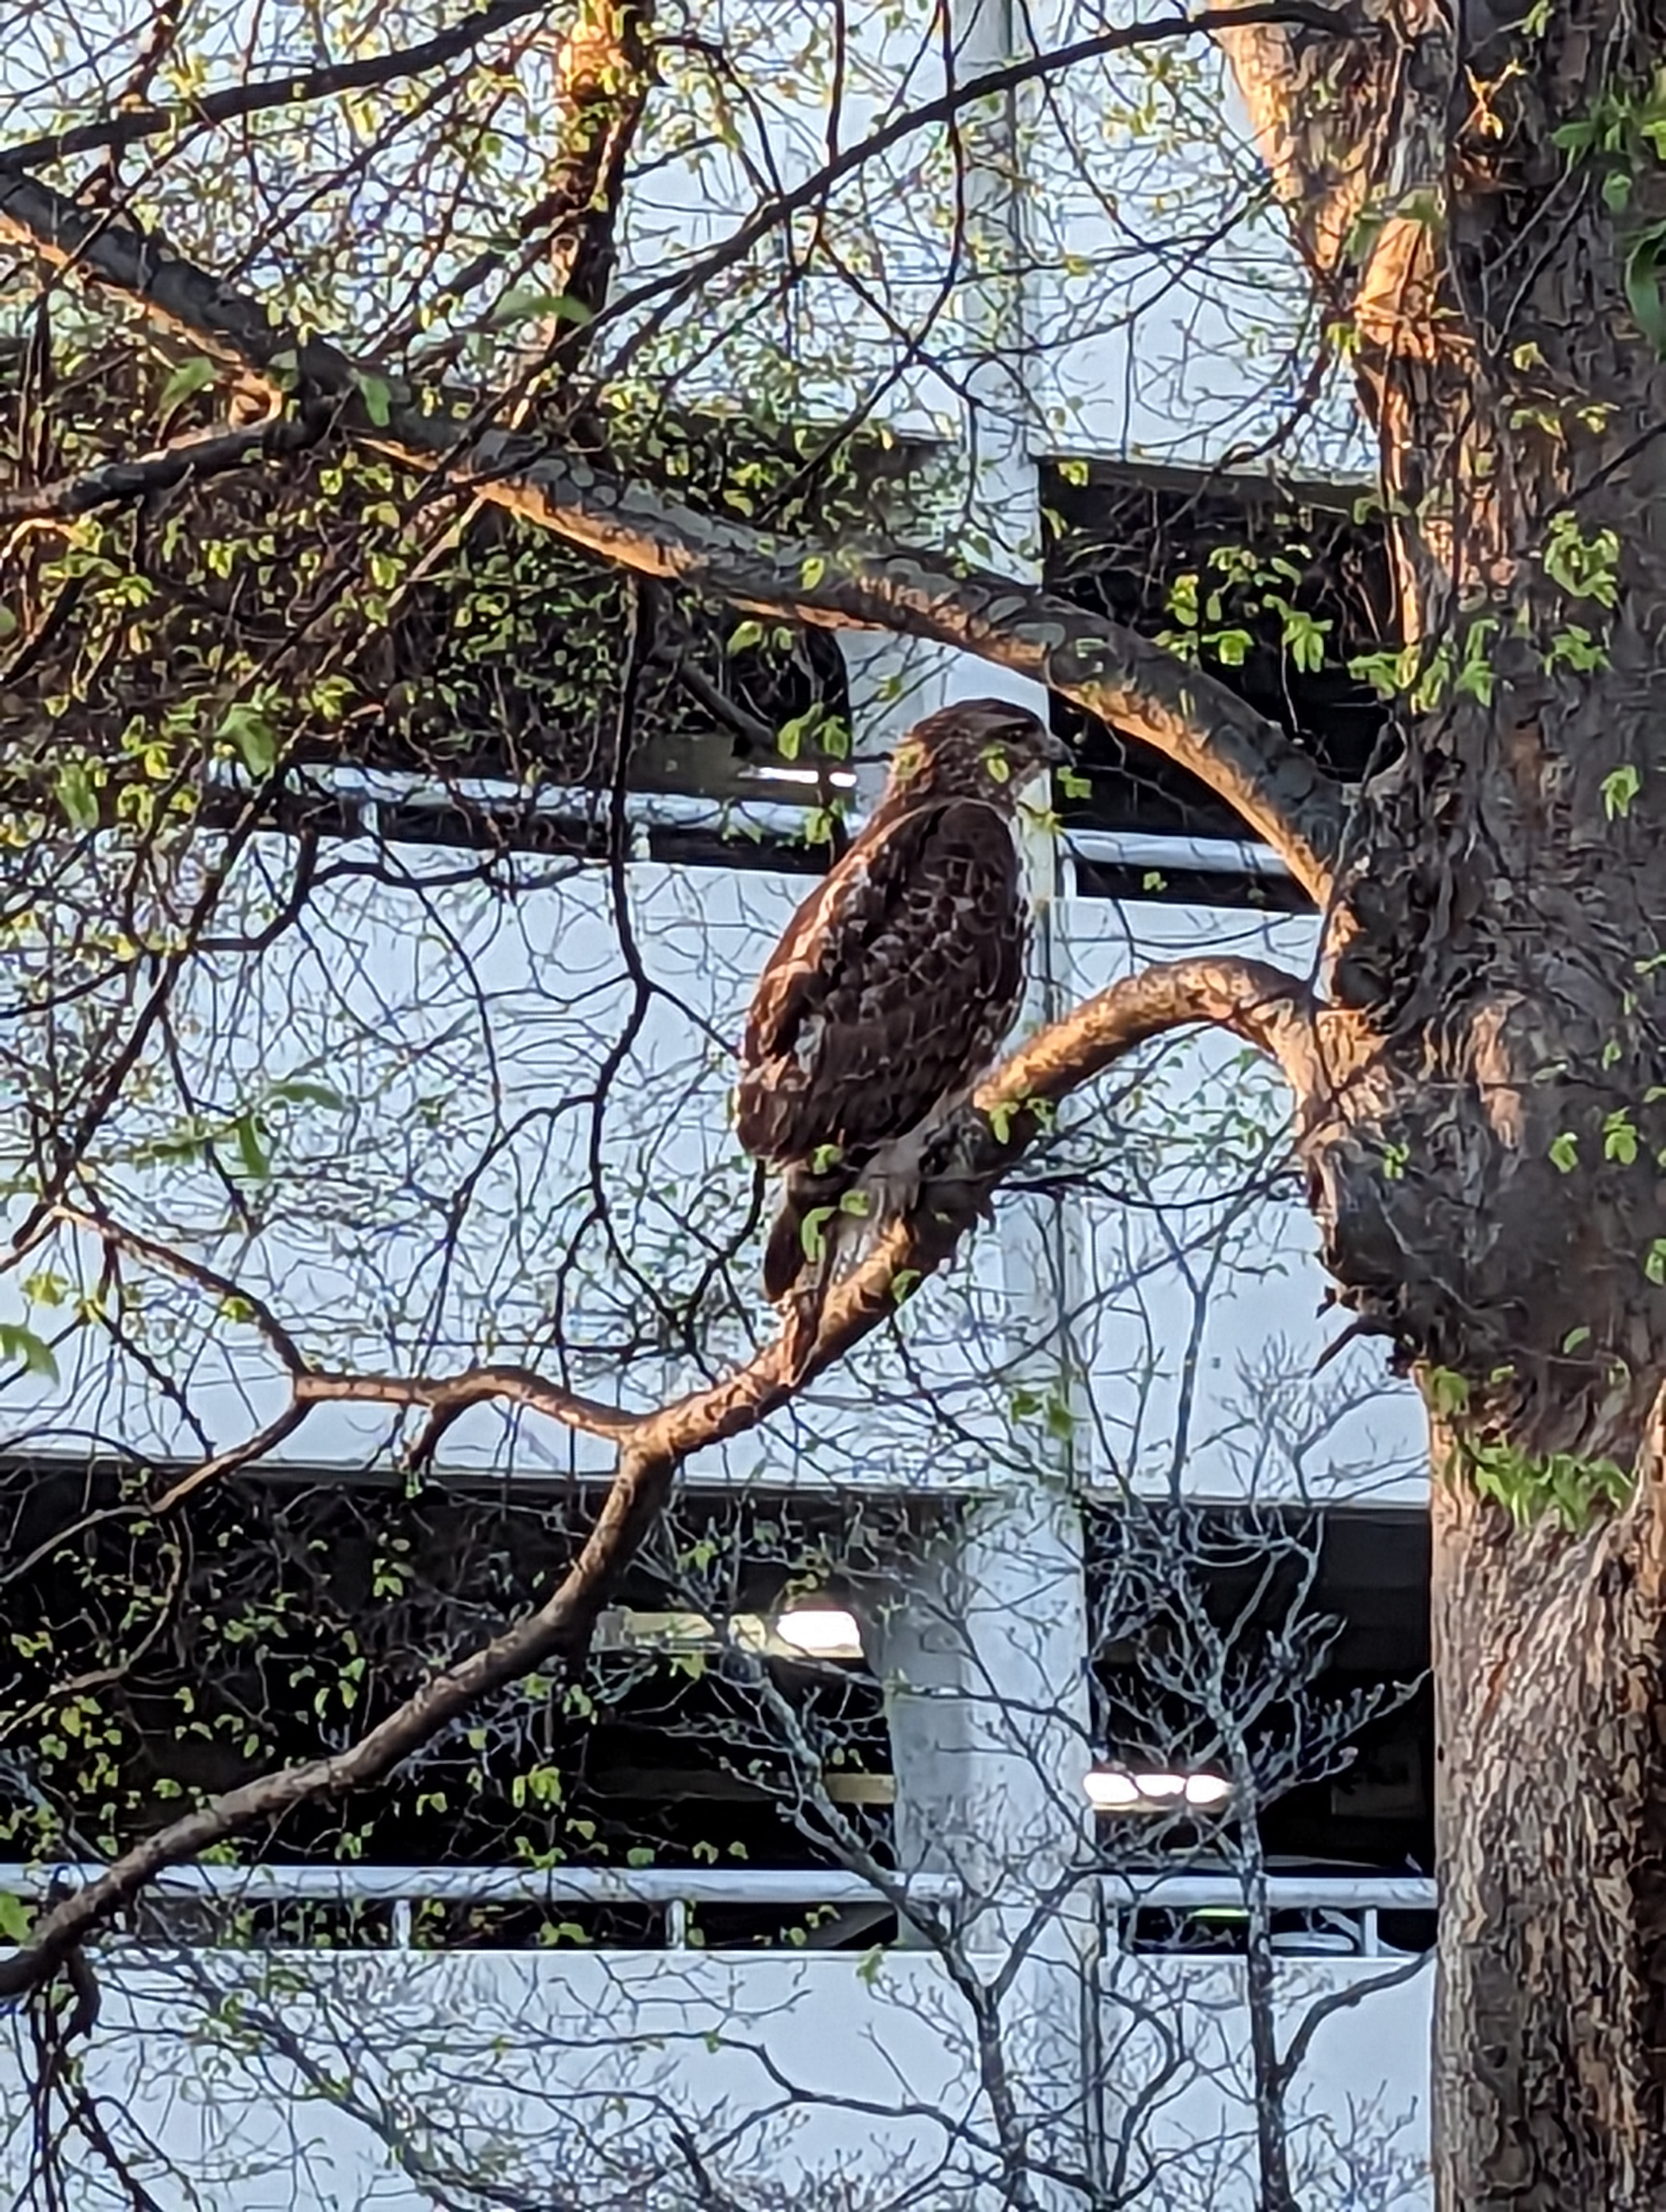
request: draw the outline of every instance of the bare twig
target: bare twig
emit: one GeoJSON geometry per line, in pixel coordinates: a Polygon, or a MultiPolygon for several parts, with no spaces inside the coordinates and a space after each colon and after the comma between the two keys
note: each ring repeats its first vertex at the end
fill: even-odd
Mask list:
{"type": "MultiPolygon", "coordinates": [[[[1039,1101],[1057,1100],[1148,1038],[1187,1024],[1216,1023],[1277,1054],[1287,1071],[1303,1068],[1310,1013],[1307,988],[1297,978],[1260,963],[1201,958],[1152,969],[1104,991],[1022,1049],[995,1073],[946,1134],[952,1171],[927,1184],[914,1217],[894,1224],[854,1272],[829,1292],[816,1345],[802,1361],[781,1336],[733,1374],[647,1414],[595,1407],[519,1368],[479,1368],[448,1381],[318,1375],[297,1353],[290,1371],[297,1405],[330,1399],[434,1407],[457,1399],[532,1403],[560,1422],[619,1441],[619,1466],[596,1521],[573,1566],[543,1606],[466,1658],[441,1671],[349,1750],[255,1778],[161,1829],[119,1858],[97,1879],[42,1916],[27,1942],[0,1964],[0,1999],[39,1987],[80,1942],[158,1875],[253,1825],[271,1823],[300,1805],[369,1787],[483,1699],[533,1669],[581,1656],[608,1594],[661,1510],[680,1468],[693,1455],[757,1426],[893,1313],[903,1282],[940,1267],[1037,1134],[1039,1101]]],[[[216,1289],[225,1279],[105,1222],[60,1210],[61,1217],[216,1289]]]]}
{"type": "Polygon", "coordinates": [[[299,106],[344,92],[387,85],[454,59],[502,28],[545,10],[550,0],[493,0],[493,3],[463,18],[449,30],[416,46],[352,60],[285,72],[277,77],[226,87],[186,103],[137,107],[0,150],[0,175],[19,172],[88,151],[116,149],[155,136],[214,126],[276,107],[299,106]]]}

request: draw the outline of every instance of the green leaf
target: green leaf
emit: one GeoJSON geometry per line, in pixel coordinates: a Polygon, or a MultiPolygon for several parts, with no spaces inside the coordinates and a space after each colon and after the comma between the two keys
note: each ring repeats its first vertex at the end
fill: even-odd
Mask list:
{"type": "Polygon", "coordinates": [[[817,710],[812,709],[805,714],[791,718],[779,727],[776,740],[777,749],[784,759],[790,761],[798,759],[806,738],[814,732],[818,719],[817,710]]]}
{"type": "Polygon", "coordinates": [[[1626,815],[1640,788],[1641,776],[1635,765],[1628,763],[1617,769],[1603,780],[1601,787],[1606,813],[1610,820],[1626,815]]]}
{"type": "Polygon", "coordinates": [[[1657,1285],[1666,1284],[1666,1239],[1656,1239],[1651,1244],[1645,1261],[1645,1273],[1650,1281],[1657,1285]]]}
{"type": "Polygon", "coordinates": [[[1572,1133],[1564,1132],[1554,1139],[1549,1147],[1549,1157],[1554,1165],[1565,1174],[1572,1172],[1578,1164],[1578,1139],[1572,1133]]]}
{"type": "Polygon", "coordinates": [[[391,388],[385,380],[368,373],[361,373],[356,380],[367,414],[373,426],[380,428],[388,426],[391,412],[391,388]]]}
{"type": "Polygon", "coordinates": [[[1620,1164],[1631,1165],[1639,1156],[1639,1142],[1637,1132],[1626,1112],[1622,1109],[1607,1116],[1604,1124],[1604,1152],[1607,1158],[1620,1164]]]}
{"type": "Polygon", "coordinates": [[[268,1095],[271,1100],[300,1104],[314,1104],[327,1110],[343,1112],[347,1110],[348,1102],[342,1094],[326,1084],[307,1079],[286,1079],[272,1085],[268,1095]]]}
{"type": "Polygon", "coordinates": [[[1624,278],[1627,303],[1643,336],[1657,351],[1666,355],[1666,300],[1662,299],[1661,267],[1663,250],[1666,250],[1666,225],[1654,224],[1641,233],[1635,240],[1625,264],[1624,278]]]}
{"type": "Polygon", "coordinates": [[[1470,1395],[1468,1382],[1462,1375],[1449,1368],[1436,1366],[1428,1370],[1424,1379],[1424,1391],[1426,1401],[1438,1415],[1448,1419],[1468,1410],[1470,1395]]]}
{"type": "Polygon", "coordinates": [[[581,327],[593,319],[593,311],[571,294],[531,288],[516,288],[502,297],[488,319],[491,326],[502,327],[531,319],[550,320],[581,327]]]}
{"type": "Polygon", "coordinates": [[[20,1361],[26,1372],[39,1376],[53,1383],[59,1380],[58,1366],[52,1347],[31,1330],[15,1323],[0,1323],[0,1358],[20,1361]]]}
{"type": "Polygon", "coordinates": [[[252,777],[263,780],[272,773],[277,759],[277,739],[270,720],[258,708],[248,702],[234,702],[225,710],[219,726],[219,735],[234,745],[252,777]]]}
{"type": "Polygon", "coordinates": [[[838,1209],[830,1205],[809,1210],[800,1224],[800,1243],[806,1259],[812,1263],[818,1261],[824,1255],[826,1249],[825,1227],[838,1209]]]}
{"type": "Polygon", "coordinates": [[[633,1868],[644,1868],[653,1865],[656,1853],[651,1848],[639,1845],[628,1849],[625,1854],[626,1864],[633,1868]]]}
{"type": "Polygon", "coordinates": [[[216,362],[199,355],[183,362],[173,369],[165,382],[157,404],[160,414],[167,415],[181,402],[202,389],[212,381],[216,373],[216,362]]]}
{"type": "Polygon", "coordinates": [[[747,619],[738,625],[728,639],[726,650],[731,654],[735,654],[759,645],[763,638],[763,626],[759,621],[747,619]]]}
{"type": "Polygon", "coordinates": [[[22,1944],[27,1938],[32,1928],[32,1916],[26,1902],[13,1893],[0,1892],[0,1938],[12,1944],[22,1944]]]}
{"type": "Polygon", "coordinates": [[[1596,143],[1598,128],[1594,118],[1587,117],[1556,126],[1551,134],[1552,144],[1576,158],[1588,152],[1596,143]]]}
{"type": "Polygon", "coordinates": [[[55,782],[58,800],[72,828],[88,832],[98,828],[100,811],[92,779],[85,763],[72,760],[61,766],[55,782]]]}
{"type": "Polygon", "coordinates": [[[243,1172],[252,1181],[264,1182],[269,1177],[271,1165],[263,1141],[263,1133],[254,1113],[249,1112],[239,1116],[233,1131],[243,1172]]]}

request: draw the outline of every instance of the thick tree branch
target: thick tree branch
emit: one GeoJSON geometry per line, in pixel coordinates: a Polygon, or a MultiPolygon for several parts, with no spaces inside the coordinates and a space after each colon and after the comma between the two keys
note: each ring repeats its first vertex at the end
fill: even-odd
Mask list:
{"type": "Polygon", "coordinates": [[[1298,1100],[1310,1097],[1323,1076],[1316,1042],[1314,1005],[1306,984],[1268,963],[1231,957],[1200,957],[1156,965],[1109,988],[1019,1048],[978,1092],[976,1103],[984,1114],[1036,1097],[1056,1104],[1146,1039],[1178,1028],[1204,1024],[1225,1029],[1276,1059],[1298,1100]]]}
{"type": "Polygon", "coordinates": [[[1322,31],[1298,21],[1216,23],[1211,34],[1228,59],[1262,153],[1304,257],[1322,282],[1341,285],[1346,306],[1346,273],[1359,222],[1382,171],[1383,121],[1395,104],[1382,98],[1384,75],[1405,65],[1404,48],[1378,25],[1371,36],[1355,9],[1338,4],[1322,31]]]}
{"type": "MultiPolygon", "coordinates": [[[[578,17],[562,41],[556,68],[557,110],[550,123],[552,147],[545,192],[532,226],[549,236],[549,289],[592,319],[605,305],[616,260],[616,232],[627,160],[650,88],[652,58],[648,39],[651,0],[580,0],[578,17]]],[[[569,326],[562,349],[565,356],[579,335],[569,326]]]]}
{"type": "MultiPolygon", "coordinates": [[[[648,1414],[597,1407],[598,1421],[578,1418],[569,1395],[519,1368],[481,1368],[443,1383],[318,1376],[264,1307],[269,1333],[290,1373],[298,1403],[323,1398],[437,1406],[446,1393],[473,1401],[504,1397],[621,1441],[618,1470],[577,1560],[545,1603],[484,1647],[436,1674],[349,1750],[253,1779],[149,1836],[92,1882],[42,1915],[27,1942],[0,1963],[0,1998],[21,1996],[52,1978],[72,1952],[159,1874],[252,1826],[267,1826],[301,1804],[370,1787],[484,1699],[532,1670],[581,1656],[606,1597],[664,1505],[680,1467],[696,1454],[759,1425],[892,1314],[907,1283],[940,1267],[1032,1141],[1042,1122],[1038,1102],[1057,1102],[1150,1037],[1200,1022],[1222,1026],[1273,1053],[1298,1085],[1311,1067],[1312,1006],[1300,979],[1259,962],[1200,958],[1155,967],[1109,988],[1014,1053],[955,1121],[913,1218],[895,1224],[847,1279],[832,1286],[810,1357],[800,1359],[784,1333],[734,1374],[648,1414]]],[[[64,1208],[58,1218],[218,1291],[226,1279],[97,1217],[64,1208]]]]}
{"type": "Polygon", "coordinates": [[[437,392],[384,380],[332,345],[271,322],[258,302],[163,251],[135,230],[101,220],[31,179],[0,179],[0,234],[31,244],[46,259],[136,301],[210,356],[280,392],[294,386],[340,404],[344,426],[365,443],[419,470],[442,470],[498,503],[623,568],[671,580],[743,607],[826,626],[879,628],[948,644],[1043,683],[1196,774],[1280,854],[1316,902],[1325,902],[1342,837],[1344,794],[1304,752],[1225,687],[1139,635],[1044,592],[920,550],[891,545],[812,546],[705,514],[641,484],[621,481],[578,459],[459,419],[437,392]]]}
{"type": "Polygon", "coordinates": [[[135,457],[110,459],[45,484],[0,493],[0,526],[21,521],[70,520],[103,507],[138,499],[185,482],[227,472],[255,461],[297,451],[316,442],[328,424],[329,410],[315,407],[249,426],[216,425],[135,457]]]}

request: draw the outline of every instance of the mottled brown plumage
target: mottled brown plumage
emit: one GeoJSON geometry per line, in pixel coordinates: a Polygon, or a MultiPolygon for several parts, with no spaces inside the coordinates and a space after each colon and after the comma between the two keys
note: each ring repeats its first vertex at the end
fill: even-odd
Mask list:
{"type": "Polygon", "coordinates": [[[742,1144],[758,1158],[784,1171],[784,1200],[766,1252],[763,1285],[773,1301],[787,1297],[810,1264],[812,1285],[824,1284],[853,1224],[862,1238],[915,1196],[921,1145],[986,1073],[1018,1012],[1023,995],[1031,913],[1017,845],[1017,799],[1041,769],[1064,762],[1067,753],[1033,715],[1006,702],[959,703],[919,723],[896,752],[883,799],[851,847],[800,908],[762,973],[745,1031],[736,1119],[742,1144]]]}

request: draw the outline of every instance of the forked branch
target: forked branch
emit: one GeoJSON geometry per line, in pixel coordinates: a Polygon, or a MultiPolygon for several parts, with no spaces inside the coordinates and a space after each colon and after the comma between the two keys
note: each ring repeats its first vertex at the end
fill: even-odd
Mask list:
{"type": "Polygon", "coordinates": [[[462,18],[448,30],[416,46],[302,70],[290,69],[274,77],[227,85],[179,104],[136,106],[56,133],[0,149],[0,173],[32,168],[89,151],[113,151],[157,136],[183,137],[193,131],[219,126],[277,108],[300,106],[352,91],[386,87],[457,59],[505,27],[544,11],[549,0],[492,0],[492,3],[462,18]]]}
{"type": "MultiPolygon", "coordinates": [[[[1160,964],[1110,987],[1017,1050],[952,1123],[913,1217],[893,1225],[848,1278],[832,1286],[807,1360],[780,1335],[733,1375],[646,1414],[578,1400],[521,1368],[482,1367],[443,1382],[324,1374],[311,1367],[277,1316],[217,1273],[93,1213],[63,1208],[65,1223],[198,1283],[217,1299],[240,1296],[289,1374],[296,1415],[326,1400],[426,1406],[438,1412],[491,1399],[509,1400],[618,1443],[618,1467],[596,1522],[571,1569],[544,1604],[467,1657],[433,1675],[401,1706],[348,1750],[252,1779],[146,1838],[95,1880],[42,1915],[27,1943],[0,1962],[0,1998],[20,1996],[49,1980],[74,1950],[161,1873],[254,1826],[265,1826],[305,1802],[342,1796],[375,1784],[477,1704],[532,1670],[581,1657],[609,1593],[664,1505],[680,1468],[696,1454],[757,1426],[891,1316],[907,1285],[940,1267],[1033,1142],[1049,1104],[1055,1104],[1151,1037],[1200,1023],[1221,1027],[1274,1055],[1299,1094],[1312,1075],[1314,1010],[1306,984],[1280,969],[1253,961],[1203,958],[1160,964]]],[[[172,1498],[190,1494],[205,1472],[200,1468],[175,1484],[172,1498]]],[[[218,1463],[246,1464],[246,1452],[232,1452],[218,1463]]],[[[274,1425],[287,1437],[299,1421],[274,1425]]]]}

